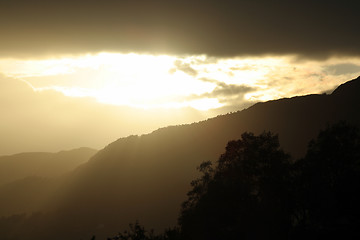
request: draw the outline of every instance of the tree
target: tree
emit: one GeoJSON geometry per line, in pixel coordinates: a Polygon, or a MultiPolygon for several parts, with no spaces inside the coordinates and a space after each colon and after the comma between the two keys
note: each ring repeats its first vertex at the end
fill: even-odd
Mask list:
{"type": "Polygon", "coordinates": [[[177,228],[167,229],[161,234],[155,234],[153,230],[147,231],[144,226],[140,225],[138,221],[135,221],[134,225],[133,223],[129,224],[130,231],[126,230],[114,237],[110,238],[107,239],[110,240],[180,240],[180,236],[179,229],[177,228]]]}
{"type": "Polygon", "coordinates": [[[289,173],[290,157],[279,148],[278,136],[266,131],[258,136],[251,133],[242,133],[242,139],[235,141],[231,141],[227,144],[226,151],[219,159],[215,170],[210,162],[203,162],[198,169],[203,173],[201,177],[191,183],[192,189],[188,194],[188,200],[183,203],[179,222],[184,239],[204,239],[208,240],[215,239],[238,239],[242,237],[250,239],[285,239],[291,224],[290,218],[290,178],[289,173]]]}
{"type": "Polygon", "coordinates": [[[174,228],[159,236],[147,231],[137,223],[130,225],[131,231],[120,234],[114,239],[125,240],[207,240],[264,239],[331,239],[335,237],[341,239],[360,239],[360,134],[358,129],[343,122],[327,128],[319,133],[318,137],[309,143],[307,154],[303,159],[293,162],[290,157],[280,149],[278,136],[269,132],[265,132],[257,136],[251,133],[244,133],[239,140],[231,141],[227,144],[225,153],[221,155],[215,165],[211,162],[204,162],[197,168],[201,173],[200,177],[191,182],[192,189],[188,193],[188,198],[182,205],[179,221],[180,229],[174,228]]]}
{"type": "Polygon", "coordinates": [[[360,216],[360,135],[358,129],[344,122],[340,122],[321,131],[316,139],[310,142],[307,153],[304,159],[298,161],[296,165],[298,174],[297,183],[298,205],[294,215],[296,215],[298,220],[296,235],[301,239],[310,237],[314,239],[329,237],[349,238],[355,235],[359,238],[360,216]]]}
{"type": "Polygon", "coordinates": [[[108,240],[150,240],[155,239],[154,236],[153,231],[146,231],[144,227],[140,225],[138,221],[137,221],[133,224],[129,224],[130,231],[125,230],[124,232],[120,233],[116,236],[111,238],[108,238],[108,240]]]}

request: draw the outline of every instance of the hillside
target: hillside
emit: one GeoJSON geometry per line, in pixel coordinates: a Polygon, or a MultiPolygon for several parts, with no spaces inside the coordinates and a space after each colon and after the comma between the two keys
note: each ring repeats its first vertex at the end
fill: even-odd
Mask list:
{"type": "Polygon", "coordinates": [[[360,114],[358,110],[360,106],[359,86],[360,77],[341,86],[330,95],[314,95],[304,96],[259,103],[245,110],[221,116],[198,123],[187,125],[167,127],[146,135],[123,138],[112,143],[93,157],[89,162],[74,173],[72,187],[69,191],[63,212],[76,213],[74,225],[81,221],[81,226],[77,227],[103,226],[95,231],[101,236],[125,226],[129,222],[138,219],[147,226],[159,229],[176,224],[180,204],[185,198],[190,182],[197,174],[196,168],[202,161],[209,160],[215,161],[223,151],[226,144],[229,140],[238,139],[245,130],[257,133],[268,130],[279,134],[281,143],[284,149],[296,158],[303,156],[308,143],[323,128],[328,124],[342,120],[346,120],[360,127],[360,114]],[[87,215],[90,208],[92,217],[85,220],[82,216],[87,215]]]}
{"type": "MultiPolygon", "coordinates": [[[[100,240],[126,227],[128,223],[137,220],[148,227],[159,230],[176,224],[181,202],[186,199],[186,193],[190,187],[190,183],[197,175],[196,167],[203,161],[208,160],[215,161],[224,150],[226,143],[230,140],[239,138],[244,131],[249,131],[257,134],[263,131],[270,131],[279,134],[281,146],[296,159],[304,155],[308,142],[317,135],[318,131],[327,125],[341,120],[345,120],[360,127],[360,77],[340,86],[331,95],[309,95],[277,100],[256,104],[249,108],[241,111],[216,117],[202,122],[186,125],[165,127],[146,135],[122,138],[110,144],[77,169],[68,177],[64,194],[60,197],[62,201],[58,208],[50,217],[51,221],[48,232],[57,234],[51,239],[89,239],[94,233],[100,240]]],[[[31,239],[49,239],[35,234],[31,239]]]]}
{"type": "Polygon", "coordinates": [[[56,177],[74,169],[81,164],[84,163],[98,151],[86,147],[67,151],[62,151],[57,153],[35,152],[23,153],[6,156],[0,156],[0,185],[31,176],[46,177],[56,177]]]}
{"type": "Polygon", "coordinates": [[[67,151],[61,151],[57,153],[46,153],[38,152],[23,153],[7,156],[0,157],[0,216],[7,216],[15,214],[30,213],[46,209],[49,203],[53,202],[57,195],[61,185],[66,174],[75,169],[75,168],[89,160],[97,151],[89,148],[80,148],[67,151]]]}

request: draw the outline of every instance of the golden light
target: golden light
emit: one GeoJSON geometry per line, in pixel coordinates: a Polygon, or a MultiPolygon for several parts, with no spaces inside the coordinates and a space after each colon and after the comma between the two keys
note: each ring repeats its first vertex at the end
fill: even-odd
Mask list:
{"type": "MultiPolygon", "coordinates": [[[[121,105],[145,109],[162,108],[177,108],[190,107],[200,110],[205,110],[221,107],[231,102],[236,96],[220,95],[225,94],[227,85],[234,85],[249,86],[255,90],[245,93],[240,101],[261,101],[328,90],[318,79],[321,74],[336,86],[342,79],[338,80],[338,76],[326,76],[323,72],[325,67],[316,62],[294,63],[292,56],[275,57],[239,58],[214,58],[203,55],[195,56],[182,56],[110,53],[103,52],[97,54],[38,60],[6,59],[0,59],[0,73],[10,77],[25,81],[31,85],[34,90],[43,91],[51,89],[60,92],[69,97],[89,97],[106,104],[121,105]],[[214,93],[215,88],[217,92],[218,96],[214,93]],[[312,81],[301,81],[307,79],[312,81]],[[310,83],[314,85],[309,88],[310,83]]],[[[343,63],[339,60],[331,59],[321,64],[326,66],[343,63]]],[[[350,78],[344,75],[343,79],[350,78]]]]}
{"type": "MultiPolygon", "coordinates": [[[[178,58],[173,56],[161,55],[157,56],[151,55],[108,53],[100,53],[96,55],[87,55],[78,57],[46,60],[0,60],[1,66],[5,66],[0,72],[5,72],[9,76],[21,79],[32,85],[35,90],[43,91],[50,89],[61,92],[67,96],[74,97],[93,97],[98,101],[103,103],[117,105],[123,105],[141,108],[171,108],[192,107],[201,110],[205,110],[218,107],[221,105],[216,99],[205,99],[187,100],[187,96],[200,95],[207,92],[210,92],[217,86],[213,83],[205,82],[200,80],[195,76],[191,76],[180,70],[169,71],[177,67],[173,64],[178,58]]],[[[187,61],[190,59],[183,59],[181,60],[187,61]]]]}

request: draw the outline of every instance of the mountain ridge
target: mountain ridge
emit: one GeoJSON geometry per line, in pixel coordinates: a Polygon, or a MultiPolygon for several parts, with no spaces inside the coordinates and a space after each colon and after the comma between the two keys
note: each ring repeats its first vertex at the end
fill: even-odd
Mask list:
{"type": "MultiPolygon", "coordinates": [[[[197,175],[196,167],[203,161],[208,160],[215,161],[223,151],[228,141],[240,138],[241,134],[246,131],[258,134],[264,131],[271,131],[279,135],[281,147],[296,159],[304,156],[308,142],[317,135],[318,131],[329,124],[345,120],[360,127],[359,105],[360,101],[353,102],[359,96],[332,94],[312,94],[310,95],[275,100],[256,104],[244,110],[220,116],[196,123],[177,126],[170,126],[156,130],[149,134],[138,136],[134,135],[116,140],[97,153],[92,159],[75,174],[75,187],[69,191],[64,210],[70,209],[85,213],[87,209],[92,209],[97,218],[94,222],[88,221],[89,225],[99,225],[110,226],[114,221],[125,228],[129,221],[138,219],[147,226],[159,229],[175,224],[180,205],[189,189],[189,184],[197,175]],[[111,207],[111,214],[106,210],[96,209],[98,205],[111,207]],[[156,223],[153,221],[155,212],[151,209],[157,209],[156,223]],[[81,206],[84,201],[88,202],[86,208],[81,206]],[[128,221],[124,221],[119,216],[123,216],[128,221]]],[[[345,84],[341,88],[354,88],[345,84]]]]}
{"type": "MultiPolygon", "coordinates": [[[[170,126],[156,130],[151,133],[138,136],[134,135],[114,141],[98,152],[86,163],[81,165],[69,174],[60,197],[59,204],[51,217],[52,221],[50,225],[56,227],[50,228],[49,232],[57,233],[53,240],[69,239],[67,240],[90,239],[93,234],[101,239],[127,227],[128,223],[138,220],[147,227],[159,230],[175,225],[181,203],[185,200],[187,192],[190,188],[190,182],[199,175],[196,168],[203,161],[216,161],[225,148],[228,141],[240,138],[241,134],[246,131],[258,134],[264,131],[270,131],[279,135],[280,144],[284,150],[292,155],[295,160],[304,156],[308,142],[318,134],[319,130],[324,128],[328,125],[343,120],[360,127],[360,100],[359,89],[360,77],[336,88],[332,94],[315,94],[275,100],[256,104],[241,111],[219,116],[200,122],[176,126],[170,126]]],[[[34,235],[33,239],[49,239],[45,237],[40,238],[34,235]]]]}
{"type": "Polygon", "coordinates": [[[30,176],[52,177],[57,176],[74,169],[79,165],[86,162],[89,158],[95,154],[97,150],[85,147],[68,150],[63,150],[55,153],[47,152],[26,152],[9,155],[0,156],[0,185],[24,178],[30,176]]]}

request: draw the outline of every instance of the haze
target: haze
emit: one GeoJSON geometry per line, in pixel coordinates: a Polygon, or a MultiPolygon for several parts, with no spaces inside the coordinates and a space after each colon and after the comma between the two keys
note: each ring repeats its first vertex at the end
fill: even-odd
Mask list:
{"type": "Polygon", "coordinates": [[[277,1],[271,4],[263,1],[150,1],[70,1],[52,2],[40,0],[31,1],[17,0],[13,1],[0,1],[0,74],[1,120],[0,155],[29,151],[56,151],[84,146],[100,149],[115,139],[133,134],[147,133],[164,126],[195,122],[231,111],[240,110],[256,102],[300,95],[330,91],[340,84],[359,75],[360,71],[356,7],[350,1],[340,5],[335,1],[303,1],[291,4],[285,1],[277,1]]]}
{"type": "Polygon", "coordinates": [[[197,240],[195,232],[217,238],[209,230],[229,230],[224,216],[234,220],[234,233],[242,235],[242,228],[250,235],[262,227],[258,236],[279,230],[281,237],[291,233],[298,239],[297,230],[310,236],[325,229],[330,236],[335,225],[359,235],[359,199],[354,193],[359,192],[359,142],[356,127],[360,127],[360,56],[359,1],[311,0],[294,1],[276,0],[130,0],[0,0],[0,239],[59,240],[100,239],[108,239],[137,219],[146,227],[160,232],[169,227],[180,226],[179,234],[186,234],[186,227],[195,228],[187,232],[197,240]],[[227,151],[230,157],[222,167],[236,166],[237,171],[219,175],[224,181],[219,185],[209,165],[202,165],[203,178],[199,180],[198,166],[204,161],[216,162],[227,151]],[[319,145],[308,143],[328,127],[327,133],[318,139],[319,145]],[[229,180],[236,190],[223,191],[228,184],[227,175],[234,175],[229,180]],[[190,214],[187,223],[176,220],[185,216],[188,209],[190,214]],[[217,219],[212,228],[207,225],[208,219],[217,219]],[[333,145],[322,148],[322,143],[331,143],[334,138],[333,145]],[[205,194],[214,185],[214,194],[205,194]],[[249,159],[244,166],[241,159],[249,159]]]}

